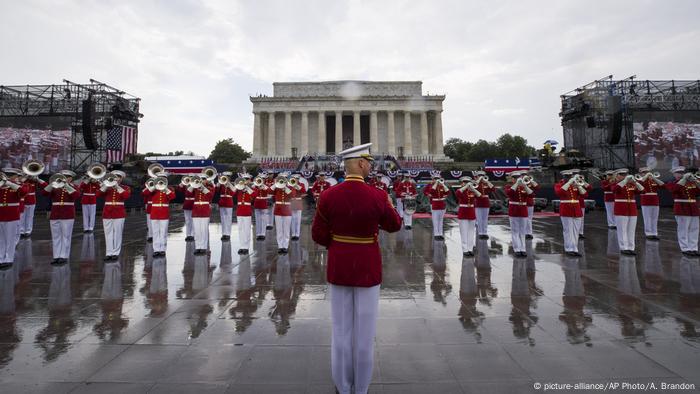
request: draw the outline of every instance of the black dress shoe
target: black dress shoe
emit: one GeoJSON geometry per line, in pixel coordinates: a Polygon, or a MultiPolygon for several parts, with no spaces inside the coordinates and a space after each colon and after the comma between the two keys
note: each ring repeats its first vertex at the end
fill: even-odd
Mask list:
{"type": "Polygon", "coordinates": [[[260,241],[264,241],[265,240],[265,236],[258,236],[257,235],[256,240],[260,241]]]}
{"type": "Polygon", "coordinates": [[[489,239],[489,236],[484,234],[483,235],[479,235],[479,239],[489,239]]]}
{"type": "Polygon", "coordinates": [[[292,241],[296,241],[300,239],[299,238],[298,236],[294,236],[290,238],[292,241]]]}
{"type": "Polygon", "coordinates": [[[247,255],[249,254],[249,250],[247,249],[242,249],[242,253],[240,254],[247,255]]]}
{"type": "Polygon", "coordinates": [[[12,262],[8,263],[0,263],[0,271],[8,270],[8,269],[12,268],[13,264],[12,262]]]}
{"type": "Polygon", "coordinates": [[[409,230],[412,229],[412,226],[408,225],[410,226],[405,226],[405,229],[409,230]]]}
{"type": "Polygon", "coordinates": [[[473,257],[474,255],[474,253],[469,251],[465,252],[463,252],[463,256],[466,257],[473,257]]]}
{"type": "Polygon", "coordinates": [[[152,243],[153,242],[153,238],[152,237],[148,237],[147,240],[148,243],[152,243]]]}
{"type": "Polygon", "coordinates": [[[607,228],[611,229],[615,229],[618,227],[614,226],[610,226],[607,228]]]}
{"type": "Polygon", "coordinates": [[[273,228],[273,226],[266,226],[266,230],[272,230],[273,228]]]}
{"type": "Polygon", "coordinates": [[[525,239],[530,240],[532,240],[534,238],[533,235],[529,234],[526,234],[525,239]]]}
{"type": "Polygon", "coordinates": [[[185,241],[194,241],[194,237],[192,236],[186,236],[185,241]]]}
{"type": "Polygon", "coordinates": [[[243,249],[238,249],[237,254],[239,255],[243,254],[243,249]]]}
{"type": "Polygon", "coordinates": [[[579,234],[578,238],[581,239],[585,239],[585,236],[583,234],[579,234]]]}
{"type": "Polygon", "coordinates": [[[230,240],[230,236],[225,235],[224,234],[221,238],[222,241],[226,241],[230,240]]]}

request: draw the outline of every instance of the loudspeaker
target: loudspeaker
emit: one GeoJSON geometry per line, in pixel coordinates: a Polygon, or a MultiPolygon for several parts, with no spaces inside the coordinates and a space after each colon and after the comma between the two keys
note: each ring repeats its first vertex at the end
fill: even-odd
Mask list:
{"type": "Polygon", "coordinates": [[[614,145],[619,143],[621,138],[622,130],[622,113],[623,112],[619,111],[611,115],[608,124],[608,144],[614,145]]]}
{"type": "Polygon", "coordinates": [[[94,135],[95,119],[95,106],[93,101],[90,97],[82,102],[82,130],[83,138],[85,145],[87,149],[96,149],[95,139],[94,135]]]}
{"type": "Polygon", "coordinates": [[[588,128],[595,128],[596,126],[596,124],[595,117],[591,116],[589,116],[585,118],[586,120],[586,124],[588,128]]]}

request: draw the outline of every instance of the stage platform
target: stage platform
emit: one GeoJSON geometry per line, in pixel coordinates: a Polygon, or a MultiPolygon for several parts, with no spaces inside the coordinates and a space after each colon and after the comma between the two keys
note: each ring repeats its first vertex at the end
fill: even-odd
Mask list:
{"type": "MultiPolygon", "coordinates": [[[[173,213],[166,258],[151,258],[151,246],[145,242],[145,221],[142,214],[127,217],[122,258],[117,262],[105,262],[101,223],[94,234],[84,235],[77,218],[69,265],[52,267],[48,220],[39,216],[32,240],[21,240],[14,269],[0,273],[0,392],[5,393],[235,393],[334,393],[330,369],[331,326],[324,250],[310,240],[310,216],[305,216],[301,241],[291,243],[289,255],[277,256],[273,230],[264,242],[256,242],[250,256],[239,257],[235,224],[231,242],[221,243],[219,223],[211,223],[211,256],[193,256],[194,244],[184,240],[182,219],[173,213]]],[[[629,384],[692,384],[700,388],[698,369],[700,346],[700,259],[682,257],[677,247],[674,220],[665,209],[660,222],[661,241],[645,241],[639,219],[636,257],[618,255],[615,234],[603,225],[604,213],[598,210],[586,216],[586,239],[581,241],[582,258],[563,257],[560,219],[540,216],[534,222],[535,239],[528,242],[528,258],[513,258],[506,218],[494,218],[490,226],[491,239],[478,241],[476,258],[463,258],[455,219],[446,220],[445,241],[433,241],[429,219],[416,219],[413,230],[380,236],[384,259],[384,281],[381,292],[372,393],[536,393],[535,385],[551,383],[629,384]]]]}

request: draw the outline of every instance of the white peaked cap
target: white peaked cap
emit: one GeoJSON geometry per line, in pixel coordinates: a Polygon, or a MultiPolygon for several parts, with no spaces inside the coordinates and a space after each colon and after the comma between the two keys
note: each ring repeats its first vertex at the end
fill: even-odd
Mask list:
{"type": "Polygon", "coordinates": [[[355,146],[342,151],[338,153],[342,158],[344,160],[352,159],[357,158],[364,158],[368,160],[374,160],[370,153],[369,149],[372,143],[368,143],[356,146],[355,146]]]}

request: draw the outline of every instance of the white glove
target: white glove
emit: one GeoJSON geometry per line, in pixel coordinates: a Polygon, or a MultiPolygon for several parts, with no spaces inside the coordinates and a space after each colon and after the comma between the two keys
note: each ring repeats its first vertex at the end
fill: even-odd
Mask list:
{"type": "Polygon", "coordinates": [[[100,187],[100,191],[105,192],[107,190],[107,186],[103,185],[100,187]]]}
{"type": "Polygon", "coordinates": [[[115,187],[118,192],[121,193],[125,190],[119,185],[118,185],[115,187]]]}
{"type": "Polygon", "coordinates": [[[155,187],[153,186],[147,186],[147,188],[150,192],[154,192],[155,191],[155,187]]]}
{"type": "Polygon", "coordinates": [[[169,189],[171,188],[166,188],[164,191],[165,194],[167,195],[172,193],[173,192],[169,189]]]}
{"type": "Polygon", "coordinates": [[[14,190],[18,190],[20,186],[19,185],[9,181],[6,181],[6,186],[7,186],[14,190]]]}
{"type": "Polygon", "coordinates": [[[54,189],[53,188],[50,183],[44,188],[45,191],[50,192],[54,189]]]}

